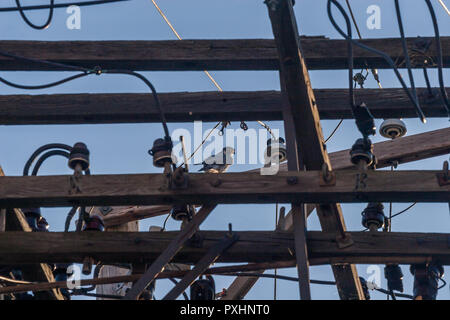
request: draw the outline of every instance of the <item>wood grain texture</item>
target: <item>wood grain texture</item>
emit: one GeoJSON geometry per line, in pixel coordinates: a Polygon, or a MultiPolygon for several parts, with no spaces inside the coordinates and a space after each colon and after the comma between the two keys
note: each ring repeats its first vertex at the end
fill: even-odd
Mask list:
{"type": "MultiPolygon", "coordinates": [[[[52,61],[90,68],[97,66],[108,69],[115,68],[146,71],[180,71],[194,70],[199,71],[206,70],[277,70],[279,66],[276,45],[272,39],[238,39],[236,40],[196,40],[142,41],[1,41],[0,45],[3,51],[21,56],[52,61]]],[[[310,70],[337,69],[346,69],[348,64],[347,57],[347,44],[345,40],[332,40],[317,37],[309,38],[302,37],[302,49],[306,58],[307,65],[310,70]]],[[[365,44],[385,52],[395,60],[404,61],[400,38],[384,38],[360,40],[365,44]]],[[[370,52],[354,47],[354,58],[355,68],[364,68],[366,60],[371,67],[380,69],[390,67],[381,57],[370,52]]],[[[0,70],[56,70],[43,64],[24,62],[5,57],[0,57],[0,70]]],[[[444,63],[446,67],[450,65],[450,37],[441,37],[444,63]]],[[[431,45],[427,54],[436,62],[436,51],[433,38],[422,38],[431,41],[431,45]]],[[[408,38],[408,46],[414,49],[416,38],[408,38]]],[[[414,67],[421,67],[419,63],[414,67]]]]}
{"type": "MultiPolygon", "coordinates": [[[[29,265],[23,267],[22,270],[23,277],[25,281],[35,281],[54,282],[55,280],[51,269],[49,265],[44,263],[39,263],[35,264],[29,265]]],[[[7,210],[2,210],[5,214],[5,224],[4,226],[6,231],[17,231],[29,233],[31,234],[31,229],[28,224],[24,215],[20,209],[9,209],[7,210]]],[[[34,292],[37,299],[50,300],[64,300],[64,297],[58,289],[54,289],[47,291],[34,292]]],[[[3,170],[0,165],[0,177],[4,177],[5,175],[3,170]]],[[[15,246],[11,246],[12,249],[15,246]]]]}
{"type": "Polygon", "coordinates": [[[125,295],[124,299],[129,300],[137,300],[141,294],[148,286],[164,269],[164,268],[184,246],[186,241],[192,237],[196,233],[203,222],[215,208],[217,205],[203,205],[200,209],[194,216],[191,221],[188,222],[183,230],[178,233],[176,237],[172,240],[153,263],[148,268],[140,279],[134,283],[130,290],[125,295]]]}
{"type": "MultiPolygon", "coordinates": [[[[291,131],[295,132],[295,141],[297,152],[296,162],[297,170],[319,170],[325,165],[330,171],[332,168],[324,141],[316,99],[311,84],[306,61],[306,54],[302,47],[303,43],[300,39],[297,23],[293,8],[293,3],[289,0],[275,4],[275,8],[268,4],[269,14],[280,63],[280,82],[285,104],[286,111],[289,119],[285,118],[285,123],[291,131]]],[[[342,299],[353,299],[364,300],[364,296],[355,266],[344,268],[340,266],[332,266],[339,294],[342,299]]],[[[322,230],[330,232],[336,232],[342,234],[346,229],[340,204],[333,203],[325,205],[317,205],[317,211],[322,230]]],[[[302,299],[310,299],[309,283],[308,286],[300,280],[300,294],[302,299]]],[[[309,274],[306,266],[301,267],[300,261],[298,262],[299,279],[306,275],[306,282],[309,282],[309,274]]],[[[306,225],[306,221],[297,221],[293,214],[294,230],[299,235],[297,225],[306,225]]],[[[294,166],[292,162],[295,157],[291,154],[288,160],[288,170],[293,170],[294,166]]],[[[292,146],[294,141],[286,131],[287,142],[292,146]]],[[[296,249],[305,247],[297,242],[296,249]]],[[[306,215],[297,216],[306,219],[306,215]]],[[[306,252],[303,256],[307,258],[306,252]]],[[[330,48],[330,52],[335,51],[330,48]]]]}
{"type": "MultiPolygon", "coordinates": [[[[97,233],[93,232],[75,233],[52,232],[43,234],[16,232],[0,233],[0,264],[50,262],[79,262],[87,255],[105,262],[153,262],[179,234],[179,230],[171,232],[111,232],[97,233]],[[11,246],[15,247],[14,251],[10,250],[11,246]]],[[[354,242],[352,246],[341,248],[337,246],[335,233],[326,233],[318,231],[308,231],[307,236],[310,265],[336,264],[344,263],[373,264],[395,263],[406,264],[436,259],[446,265],[450,264],[449,234],[427,233],[389,233],[349,232],[354,242]]],[[[256,231],[235,232],[239,237],[238,241],[218,258],[217,262],[243,263],[274,263],[278,261],[292,261],[295,252],[294,235],[290,232],[256,231]]],[[[174,256],[172,262],[194,264],[202,258],[208,250],[225,236],[226,231],[199,231],[199,235],[204,239],[202,248],[185,246],[174,256]]],[[[260,265],[258,269],[265,267],[260,265]]]]}
{"type": "MultiPolygon", "coordinates": [[[[135,93],[121,93],[117,94],[65,94],[43,95],[0,95],[0,124],[5,125],[83,124],[136,123],[147,123],[160,122],[160,116],[153,99],[149,94],[135,93]]],[[[160,93],[159,97],[168,122],[217,121],[229,121],[282,120],[281,92],[273,91],[257,91],[255,92],[188,92],[160,93]]],[[[390,89],[386,88],[382,90],[374,89],[355,90],[357,100],[367,104],[375,118],[413,118],[417,116],[413,107],[402,89],[390,89]]],[[[348,89],[317,89],[313,91],[316,96],[320,119],[353,119],[348,102],[348,89]]],[[[424,113],[428,117],[447,117],[446,111],[438,97],[433,99],[426,98],[426,89],[419,87],[418,92],[424,113]]]]}
{"type": "Polygon", "coordinates": [[[358,202],[378,201],[383,202],[447,202],[450,198],[450,185],[439,186],[436,175],[440,171],[381,171],[369,172],[365,181],[366,187],[362,184],[355,190],[356,182],[359,172],[352,170],[336,171],[336,186],[320,186],[320,171],[296,172],[282,172],[273,176],[262,176],[257,173],[189,174],[190,185],[186,190],[169,190],[162,188],[166,177],[161,174],[105,175],[83,176],[79,183],[82,193],[73,194],[69,193],[69,180],[71,176],[58,176],[0,177],[0,207],[64,206],[143,205],[183,203],[209,204],[228,203],[278,203],[294,202],[303,203],[358,202]]]}

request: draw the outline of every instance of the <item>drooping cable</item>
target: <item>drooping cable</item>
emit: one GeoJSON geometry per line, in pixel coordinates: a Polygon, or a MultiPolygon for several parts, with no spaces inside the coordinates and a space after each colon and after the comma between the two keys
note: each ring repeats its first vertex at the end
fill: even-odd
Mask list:
{"type": "Polygon", "coordinates": [[[429,10],[433,25],[435,33],[435,37],[436,49],[438,61],[437,60],[438,70],[438,77],[440,88],[441,96],[443,101],[449,117],[450,117],[450,105],[448,97],[444,83],[443,74],[443,56],[440,35],[439,27],[437,21],[436,15],[434,9],[430,0],[425,0],[426,3],[429,10]]]}
{"type": "Polygon", "coordinates": [[[29,170],[31,166],[35,160],[42,152],[53,149],[60,149],[65,150],[70,152],[72,149],[72,147],[66,144],[56,143],[50,143],[52,144],[47,144],[38,148],[30,157],[27,161],[25,165],[23,170],[23,174],[24,176],[28,176],[29,172],[29,170]]]}
{"type": "Polygon", "coordinates": [[[415,202],[409,206],[405,209],[397,213],[392,215],[390,218],[391,219],[406,212],[416,205],[418,203],[416,202],[415,202]]]}
{"type": "Polygon", "coordinates": [[[137,78],[144,82],[151,92],[160,116],[166,138],[170,138],[170,136],[165,115],[163,111],[155,88],[151,82],[144,76],[134,71],[128,70],[118,69],[104,70],[98,67],[91,69],[43,60],[27,58],[0,51],[0,55],[7,56],[19,60],[48,65],[54,67],[60,67],[72,70],[82,71],[83,73],[71,76],[67,78],[54,82],[42,85],[30,86],[13,83],[1,77],[0,76],[0,81],[9,86],[20,89],[31,90],[44,89],[56,86],[73,80],[93,74],[100,75],[104,73],[115,74],[122,74],[132,76],[137,78]]]}
{"type": "MultiPolygon", "coordinates": [[[[393,70],[395,74],[412,103],[415,108],[416,112],[423,123],[427,122],[422,110],[418,101],[414,99],[414,97],[408,89],[403,79],[394,62],[390,56],[383,52],[365,45],[356,40],[353,39],[351,35],[351,29],[350,20],[347,14],[341,5],[335,0],[328,0],[327,5],[327,10],[330,21],[338,33],[346,39],[349,43],[349,69],[353,70],[353,65],[350,61],[350,57],[353,61],[351,46],[352,44],[376,54],[381,56],[389,65],[393,70]],[[331,8],[331,4],[334,4],[338,9],[340,11],[346,22],[348,32],[346,33],[342,30],[336,22],[332,13],[331,8]]],[[[353,88],[350,86],[350,98],[352,102],[353,88]]]]}
{"type": "Polygon", "coordinates": [[[400,8],[399,0],[394,0],[395,4],[397,20],[399,27],[399,28],[401,39],[402,46],[405,57],[405,62],[407,69],[411,87],[412,94],[415,100],[418,101],[417,92],[415,85],[414,77],[412,71],[412,67],[410,58],[407,46],[405,34],[403,24],[400,8]]]}
{"type": "Polygon", "coordinates": [[[37,25],[31,22],[26,15],[21,5],[20,0],[15,0],[18,10],[23,20],[24,20],[27,25],[34,29],[41,30],[45,29],[49,27],[53,17],[54,9],[54,0],[50,0],[49,8],[49,12],[47,20],[44,24],[40,25],[37,25]]]}
{"type": "Polygon", "coordinates": [[[43,163],[45,161],[49,158],[55,156],[61,156],[65,158],[69,159],[70,155],[69,152],[63,150],[59,150],[58,149],[54,150],[51,150],[45,153],[39,158],[34,167],[32,173],[33,177],[37,175],[39,170],[43,163]]]}
{"type": "MultiPolygon", "coordinates": [[[[115,3],[119,2],[132,1],[130,0],[95,0],[91,1],[77,1],[57,4],[49,5],[35,5],[21,6],[21,10],[24,11],[35,10],[50,9],[52,6],[54,9],[63,8],[64,8],[72,6],[80,6],[78,7],[87,6],[93,6],[97,5],[115,3]]],[[[16,5],[15,7],[6,7],[0,8],[0,12],[10,12],[19,11],[19,9],[16,5]]]]}

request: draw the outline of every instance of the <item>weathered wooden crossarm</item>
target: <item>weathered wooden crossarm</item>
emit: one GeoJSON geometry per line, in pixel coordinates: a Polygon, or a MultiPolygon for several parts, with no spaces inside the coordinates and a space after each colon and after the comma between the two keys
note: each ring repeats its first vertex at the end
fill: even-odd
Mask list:
{"type": "MultiPolygon", "coordinates": [[[[44,95],[0,95],[0,125],[61,124],[139,123],[148,122],[160,122],[160,115],[150,94],[122,93],[120,94],[66,94],[44,95]]],[[[159,96],[168,122],[189,122],[198,120],[205,121],[282,120],[281,97],[280,91],[257,91],[255,92],[188,92],[160,93],[159,96]]],[[[413,118],[417,117],[415,110],[408,99],[403,89],[390,89],[386,88],[382,90],[374,89],[356,90],[357,101],[366,102],[375,118],[413,118]]],[[[314,90],[321,119],[349,119],[353,118],[348,101],[348,89],[318,89],[314,90]]],[[[426,88],[419,88],[418,93],[424,113],[428,117],[446,117],[447,113],[438,96],[428,99],[426,88]]]]}
{"type": "Polygon", "coordinates": [[[322,185],[322,171],[296,172],[281,172],[273,176],[265,176],[258,173],[194,174],[189,174],[189,187],[183,190],[168,190],[166,178],[163,174],[101,175],[82,176],[77,183],[80,191],[75,194],[71,188],[71,176],[34,176],[28,177],[14,176],[0,177],[0,206],[5,208],[18,207],[47,206],[51,207],[79,205],[83,206],[96,205],[140,205],[187,203],[201,204],[206,203],[278,203],[289,202],[322,203],[339,202],[368,202],[372,201],[391,202],[448,202],[450,198],[450,184],[439,186],[437,175],[441,171],[383,171],[367,172],[367,178],[362,178],[359,172],[355,170],[335,171],[336,185],[322,185]]]}
{"type": "MultiPolygon", "coordinates": [[[[21,264],[45,262],[81,262],[85,256],[91,256],[106,263],[117,262],[152,262],[163,252],[171,241],[178,235],[179,231],[169,232],[100,232],[66,233],[60,232],[38,233],[9,232],[0,233],[0,264],[21,264]]],[[[394,263],[407,264],[435,260],[450,266],[450,249],[449,244],[450,234],[430,233],[421,233],[349,232],[355,244],[345,248],[339,248],[336,242],[336,234],[317,231],[308,231],[307,236],[310,264],[315,265],[347,263],[367,264],[378,263],[394,263]]],[[[289,232],[257,231],[234,232],[239,236],[239,240],[219,257],[217,262],[242,263],[251,263],[289,261],[294,259],[294,235],[289,232]]],[[[185,246],[177,253],[172,262],[194,264],[204,256],[209,249],[223,239],[227,231],[199,231],[199,236],[203,238],[202,247],[185,246]]]]}
{"type": "MultiPolygon", "coordinates": [[[[109,69],[152,70],[164,71],[213,70],[278,70],[279,63],[276,46],[272,39],[238,39],[236,40],[196,40],[142,41],[1,41],[0,46],[3,51],[30,58],[41,59],[91,68],[98,66],[109,69]]],[[[302,38],[302,45],[307,65],[309,70],[326,69],[346,69],[348,64],[347,53],[347,44],[345,40],[332,40],[317,37],[309,38],[302,38]]],[[[365,44],[385,52],[395,60],[405,61],[400,38],[386,38],[360,40],[365,44]]],[[[354,58],[355,68],[365,68],[366,64],[374,68],[389,68],[388,64],[380,57],[371,52],[354,47],[354,58]]],[[[50,67],[36,63],[26,63],[6,57],[0,57],[0,70],[56,70],[50,67]]],[[[444,63],[446,67],[450,64],[450,37],[441,37],[444,63]]],[[[432,38],[421,38],[421,41],[432,41],[426,55],[437,61],[436,49],[432,38]]],[[[412,50],[415,46],[417,38],[408,38],[407,43],[412,50]]],[[[413,65],[420,68],[420,63],[413,65]]]]}

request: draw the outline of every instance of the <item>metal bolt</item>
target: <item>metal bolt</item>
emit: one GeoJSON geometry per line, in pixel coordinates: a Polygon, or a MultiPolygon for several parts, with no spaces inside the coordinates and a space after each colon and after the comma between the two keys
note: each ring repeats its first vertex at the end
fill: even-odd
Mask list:
{"type": "Polygon", "coordinates": [[[287,183],[290,185],[296,185],[298,182],[298,178],[293,176],[287,178],[287,183]]]}

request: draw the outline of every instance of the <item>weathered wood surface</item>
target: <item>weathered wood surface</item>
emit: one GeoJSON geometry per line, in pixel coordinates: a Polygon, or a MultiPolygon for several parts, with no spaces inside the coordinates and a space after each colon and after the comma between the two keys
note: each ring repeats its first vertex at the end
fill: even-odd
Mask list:
{"type": "MultiPolygon", "coordinates": [[[[39,263],[31,265],[25,266],[22,269],[22,274],[25,281],[37,281],[54,282],[55,280],[50,266],[44,263],[39,263]]],[[[20,209],[1,210],[5,215],[4,220],[5,224],[3,228],[7,231],[19,231],[29,233],[31,234],[31,229],[28,224],[24,215],[20,209]]],[[[45,291],[35,292],[36,297],[40,299],[53,300],[64,300],[64,298],[58,289],[53,289],[49,291],[45,291]]],[[[3,170],[0,166],[0,177],[4,176],[3,170]]],[[[15,246],[13,244],[10,248],[10,250],[15,246]]]]}
{"type": "Polygon", "coordinates": [[[149,267],[141,278],[133,284],[132,288],[125,295],[124,299],[131,300],[137,300],[141,294],[148,286],[164,269],[164,268],[184,246],[186,241],[192,237],[196,233],[203,222],[214,209],[217,205],[203,205],[200,209],[186,225],[184,229],[179,232],[176,236],[165,248],[153,263],[149,267]]]}
{"type": "MultiPolygon", "coordinates": [[[[160,115],[150,94],[134,93],[121,93],[119,94],[65,94],[43,95],[0,95],[0,125],[87,124],[130,123],[160,122],[160,115]]],[[[190,92],[160,93],[159,97],[168,122],[212,121],[231,121],[282,120],[281,95],[278,91],[259,91],[255,92],[190,92]]],[[[377,89],[369,89],[355,90],[357,101],[366,102],[375,118],[413,118],[417,116],[413,107],[402,89],[386,89],[381,90],[377,89]]],[[[314,90],[321,119],[349,119],[353,118],[348,102],[348,89],[317,89],[314,90]]],[[[418,92],[424,113],[428,117],[446,117],[447,113],[438,96],[433,99],[427,98],[427,90],[419,87],[418,92]]]]}
{"type": "Polygon", "coordinates": [[[450,185],[439,186],[436,174],[441,171],[378,171],[366,173],[365,186],[362,182],[356,190],[356,181],[359,174],[356,170],[336,170],[336,185],[321,186],[321,171],[293,172],[280,172],[276,175],[266,176],[255,173],[196,174],[189,174],[190,187],[184,190],[168,190],[160,187],[167,181],[163,174],[103,175],[83,176],[78,183],[83,193],[72,194],[69,189],[70,176],[63,175],[59,176],[0,177],[0,207],[64,206],[141,205],[184,203],[206,204],[233,203],[280,203],[293,202],[302,203],[359,202],[379,201],[384,202],[447,202],[450,198],[450,185]]]}
{"type": "MultiPolygon", "coordinates": [[[[114,227],[123,225],[133,221],[137,221],[166,214],[168,214],[172,207],[173,206],[141,206],[143,207],[136,206],[128,207],[112,207],[110,212],[103,216],[103,220],[106,227],[116,231],[121,231],[119,230],[115,230],[114,227]]],[[[126,231],[133,231],[128,226],[126,231]]]]}
{"type": "MultiPolygon", "coordinates": [[[[235,265],[223,267],[215,267],[207,269],[204,273],[205,275],[222,274],[240,272],[253,272],[262,268],[266,269],[283,268],[290,268],[296,265],[294,260],[289,261],[281,261],[266,263],[258,263],[242,265],[235,265]]],[[[67,288],[67,281],[62,281],[61,282],[45,283],[39,283],[27,285],[17,285],[7,288],[0,288],[0,293],[9,293],[33,291],[42,291],[57,288],[67,288]]],[[[106,278],[82,279],[80,281],[80,286],[93,285],[99,285],[106,284],[130,282],[138,280],[143,275],[139,274],[133,274],[135,275],[123,276],[119,276],[106,278]]],[[[164,271],[157,276],[157,279],[179,278],[185,276],[190,270],[178,270],[176,271],[164,271]]]]}
{"type": "MultiPolygon", "coordinates": [[[[280,83],[289,119],[285,119],[285,123],[295,134],[295,144],[297,148],[297,170],[320,170],[323,166],[332,171],[332,166],[325,146],[316,99],[311,84],[306,60],[307,54],[300,39],[299,32],[292,2],[288,0],[274,4],[267,4],[280,63],[280,83]]],[[[364,300],[364,296],[360,281],[355,266],[332,266],[339,294],[342,299],[353,299],[364,300]]],[[[326,205],[317,205],[317,211],[322,230],[329,232],[343,233],[346,228],[341,208],[338,203],[331,203],[326,205]]],[[[299,253],[297,253],[300,293],[301,299],[311,299],[309,284],[308,256],[305,252],[303,261],[299,261],[299,253]],[[302,278],[307,280],[302,282],[302,278]]],[[[293,205],[294,231],[298,236],[302,225],[306,231],[306,211],[299,215],[297,207],[293,205]],[[294,221],[301,218],[301,221],[294,221]]],[[[296,249],[305,248],[304,240],[297,237],[296,249]]],[[[293,170],[292,161],[295,155],[291,154],[288,160],[288,169],[293,170]]],[[[293,140],[290,144],[287,132],[288,144],[292,146],[293,140]]],[[[335,51],[330,48],[329,53],[335,51]]]]}
{"type": "MultiPolygon", "coordinates": [[[[450,139],[446,138],[450,135],[450,128],[446,128],[429,132],[404,137],[394,140],[385,141],[374,144],[374,149],[379,161],[378,168],[388,167],[394,161],[398,161],[400,164],[424,159],[450,153],[450,139]]],[[[171,206],[147,206],[137,207],[114,207],[112,212],[104,217],[104,222],[106,226],[111,226],[161,215],[166,214],[170,211],[171,206]]],[[[344,151],[334,152],[329,154],[332,165],[335,170],[352,168],[353,166],[349,159],[349,154],[350,150],[342,150],[344,151]]],[[[287,230],[291,230],[292,226],[292,216],[290,213],[286,216],[285,223],[287,230]]],[[[308,207],[308,213],[311,213],[315,206],[311,204],[308,207]]],[[[280,170],[287,170],[286,163],[280,165],[280,170]]]]}
{"type": "MultiPolygon", "coordinates": [[[[223,70],[277,70],[279,66],[277,51],[274,41],[270,39],[239,39],[237,40],[196,40],[142,41],[1,41],[0,45],[3,51],[25,57],[46,60],[91,68],[98,66],[108,69],[122,69],[154,71],[223,70]]],[[[314,37],[315,38],[302,38],[302,45],[307,65],[310,70],[325,69],[346,69],[348,64],[347,53],[347,42],[343,40],[332,40],[314,37]]],[[[384,38],[360,40],[365,44],[385,52],[395,60],[403,61],[403,53],[400,38],[384,38]]],[[[388,64],[376,54],[354,47],[355,68],[364,68],[366,62],[373,68],[389,68],[388,64]]],[[[19,61],[6,57],[0,57],[0,70],[56,70],[48,66],[36,63],[19,61]]],[[[447,68],[450,64],[450,37],[441,37],[444,64],[447,68]]],[[[437,57],[433,38],[422,38],[431,41],[430,49],[426,54],[436,61],[437,57]]],[[[414,48],[416,38],[408,38],[408,47],[414,48]]],[[[414,66],[420,68],[420,64],[414,66]]]]}
{"type": "MultiPolygon", "coordinates": [[[[49,262],[81,262],[85,256],[90,256],[105,262],[153,262],[181,232],[177,231],[170,232],[109,232],[97,233],[93,232],[75,233],[52,232],[39,234],[35,233],[11,232],[0,233],[0,264],[49,262]],[[15,250],[10,250],[13,245],[15,250]]],[[[310,264],[315,265],[345,263],[372,264],[397,263],[406,264],[437,259],[445,265],[450,265],[450,249],[448,245],[450,234],[428,233],[417,233],[349,232],[354,242],[352,246],[341,248],[337,246],[335,233],[326,233],[318,231],[308,231],[307,236],[310,264]]],[[[238,241],[218,258],[217,262],[252,263],[262,262],[291,261],[295,252],[294,235],[290,232],[256,231],[236,232],[239,237],[238,241]]],[[[203,257],[208,250],[225,236],[226,231],[197,231],[204,240],[201,248],[185,245],[174,257],[172,262],[194,264],[203,257]]]]}

